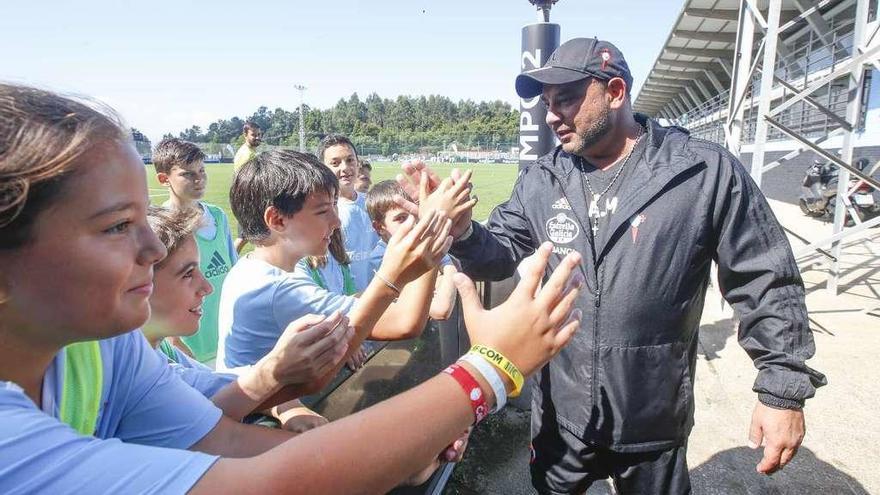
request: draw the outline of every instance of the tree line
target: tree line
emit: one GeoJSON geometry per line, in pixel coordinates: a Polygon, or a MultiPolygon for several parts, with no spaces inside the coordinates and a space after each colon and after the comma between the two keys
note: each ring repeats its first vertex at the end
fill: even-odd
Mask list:
{"type": "MultiPolygon", "coordinates": [[[[389,155],[395,153],[434,152],[454,146],[460,149],[505,149],[516,144],[518,133],[518,112],[507,103],[499,100],[479,103],[469,100],[454,101],[444,96],[399,96],[395,99],[383,98],[373,92],[362,101],[355,92],[348,99],[342,98],[331,108],[323,110],[304,106],[304,124],[308,150],[314,150],[319,140],[328,133],[341,133],[353,140],[359,152],[389,155]]],[[[242,128],[246,121],[253,121],[262,128],[264,143],[272,145],[299,146],[299,108],[289,111],[279,107],[272,111],[262,105],[251,115],[243,118],[236,116],[214,122],[205,129],[195,125],[179,133],[180,138],[199,143],[233,143],[236,147],[242,143],[242,128]]]]}

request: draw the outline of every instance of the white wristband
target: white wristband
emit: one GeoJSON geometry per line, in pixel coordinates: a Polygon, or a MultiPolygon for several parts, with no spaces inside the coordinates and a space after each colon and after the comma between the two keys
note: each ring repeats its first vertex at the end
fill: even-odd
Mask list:
{"type": "Polygon", "coordinates": [[[502,409],[506,405],[507,399],[507,392],[501,374],[494,366],[484,359],[469,353],[462,356],[459,360],[464,361],[476,368],[488,383],[493,390],[496,400],[496,405],[491,412],[496,412],[502,409]]]}

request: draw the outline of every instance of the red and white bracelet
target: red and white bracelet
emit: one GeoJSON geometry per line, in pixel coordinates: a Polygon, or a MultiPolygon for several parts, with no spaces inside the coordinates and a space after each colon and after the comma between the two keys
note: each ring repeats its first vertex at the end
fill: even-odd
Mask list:
{"type": "Polygon", "coordinates": [[[481,422],[490,412],[484,393],[479,384],[474,378],[468,370],[458,364],[452,364],[443,370],[443,372],[453,377],[459,384],[465,392],[470,401],[475,418],[474,424],[481,422]]]}
{"type": "Polygon", "coordinates": [[[508,400],[508,396],[501,373],[498,368],[482,356],[476,353],[469,352],[460,357],[458,361],[463,361],[468,363],[478,371],[488,383],[493,390],[495,397],[495,407],[489,412],[494,413],[504,408],[508,400]]]}

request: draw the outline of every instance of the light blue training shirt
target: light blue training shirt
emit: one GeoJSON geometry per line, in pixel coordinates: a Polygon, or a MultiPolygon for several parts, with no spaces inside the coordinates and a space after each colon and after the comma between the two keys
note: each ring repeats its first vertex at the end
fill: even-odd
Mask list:
{"type": "Polygon", "coordinates": [[[250,254],[241,258],[226,276],[221,297],[219,316],[220,341],[218,351],[217,369],[221,370],[253,365],[273,348],[284,331],[291,322],[309,314],[329,315],[337,310],[344,314],[349,314],[356,304],[356,298],[330,292],[317,285],[305,270],[288,272],[256,258],[250,254]]]}
{"type": "Polygon", "coordinates": [[[223,413],[200,393],[186,384],[149,345],[139,330],[100,342],[104,378],[101,404],[95,436],[83,436],[58,419],[63,385],[64,350],[55,357],[44,376],[41,408],[37,407],[16,383],[0,380],[0,493],[186,493],[219,457],[185,450],[200,440],[216,426],[223,413]]]}
{"type": "Polygon", "coordinates": [[[174,361],[169,360],[167,355],[157,348],[156,353],[169,362],[172,369],[183,381],[209,399],[225,386],[237,379],[236,375],[219,372],[216,372],[207,366],[190,357],[176,347],[171,346],[175,354],[174,361]]]}
{"type": "MultiPolygon", "coordinates": [[[[373,273],[370,269],[370,255],[380,239],[373,228],[365,204],[366,196],[358,192],[355,201],[350,201],[340,196],[338,200],[338,211],[342,230],[344,235],[345,249],[351,261],[350,268],[357,292],[363,292],[372,278],[373,273]]],[[[335,276],[333,271],[338,269],[338,265],[332,266],[329,262],[328,265],[320,269],[326,280],[335,276]]]]}

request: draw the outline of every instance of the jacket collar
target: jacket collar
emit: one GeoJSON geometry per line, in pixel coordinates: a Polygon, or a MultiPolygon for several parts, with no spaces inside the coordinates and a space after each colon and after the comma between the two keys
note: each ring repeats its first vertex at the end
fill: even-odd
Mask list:
{"type": "MultiPolygon", "coordinates": [[[[665,128],[649,117],[637,113],[633,116],[638,123],[646,128],[648,142],[643,155],[620,188],[619,206],[610,223],[608,235],[603,236],[602,244],[594,247],[595,258],[597,262],[604,256],[606,250],[619,236],[617,231],[662,191],[674,178],[693,167],[700,164],[701,160],[687,146],[689,135],[687,130],[674,126],[665,128]]],[[[549,172],[556,176],[562,186],[575,214],[583,227],[589,228],[587,209],[580,172],[580,159],[562,150],[560,146],[537,162],[549,172]]]]}
{"type": "MultiPolygon", "coordinates": [[[[677,126],[663,127],[656,120],[639,113],[634,113],[634,119],[646,129],[646,137],[649,142],[643,158],[638,164],[645,165],[652,174],[658,173],[659,169],[666,169],[682,160],[696,159],[695,155],[687,149],[687,143],[689,136],[689,130],[677,126]]],[[[560,144],[550,153],[539,159],[538,164],[559,177],[566,176],[574,171],[579,171],[579,164],[580,158],[563,151],[560,144]]],[[[645,171],[643,167],[639,167],[641,171],[645,171]]]]}

